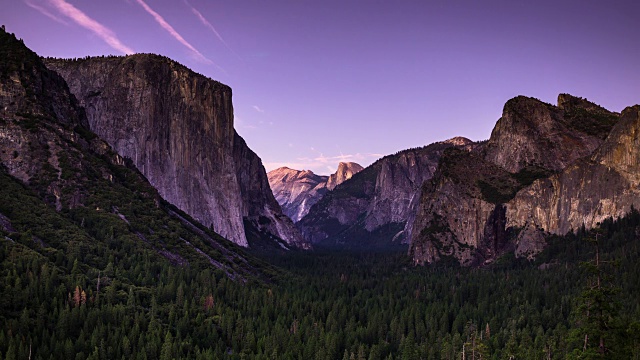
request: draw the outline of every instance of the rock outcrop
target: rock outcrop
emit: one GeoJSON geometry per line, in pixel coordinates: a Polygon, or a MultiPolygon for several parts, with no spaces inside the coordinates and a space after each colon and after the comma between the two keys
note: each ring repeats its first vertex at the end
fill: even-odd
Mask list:
{"type": "Polygon", "coordinates": [[[285,241],[284,246],[293,246],[304,249],[310,249],[309,245],[303,240],[300,233],[290,218],[283,214],[280,206],[273,195],[261,159],[249,148],[241,137],[236,134],[234,144],[234,157],[236,161],[236,177],[238,181],[243,206],[242,211],[245,223],[252,224],[253,228],[268,238],[274,235],[285,241]]]}
{"type": "Polygon", "coordinates": [[[445,256],[455,257],[461,264],[469,265],[491,259],[506,247],[506,234],[503,230],[504,214],[504,207],[501,203],[504,199],[512,196],[519,183],[511,174],[502,168],[483,159],[479,153],[452,149],[444,152],[434,177],[423,187],[414,222],[407,227],[411,237],[410,254],[417,263],[434,262],[445,256]]]}
{"type": "Polygon", "coordinates": [[[285,167],[281,167],[271,171],[268,174],[269,183],[275,197],[285,214],[291,218],[295,223],[307,214],[311,206],[317,202],[327,191],[326,186],[326,182],[329,176],[319,176],[309,170],[296,170],[285,167]]]}
{"type": "Polygon", "coordinates": [[[364,169],[361,165],[353,162],[340,162],[338,168],[336,172],[330,175],[326,183],[326,187],[328,190],[332,190],[345,181],[349,179],[354,175],[364,169]]]}
{"type": "Polygon", "coordinates": [[[506,204],[507,216],[508,220],[506,226],[519,228],[531,225],[550,233],[563,234],[584,227],[591,228],[609,217],[617,218],[628,213],[633,205],[637,210],[640,206],[640,106],[636,105],[623,110],[619,121],[602,145],[591,156],[576,162],[559,173],[547,178],[539,180],[517,194],[513,200],[506,204]]]}
{"type": "Polygon", "coordinates": [[[498,121],[485,148],[485,159],[502,167],[513,174],[529,166],[534,166],[554,171],[558,171],[579,158],[589,155],[599,146],[616,119],[614,115],[596,105],[562,93],[558,99],[558,106],[547,104],[535,99],[521,96],[511,99],[505,104],[502,117],[498,121]],[[602,122],[600,116],[605,117],[602,122]]]}
{"type": "Polygon", "coordinates": [[[413,217],[415,205],[412,200],[419,195],[422,184],[434,175],[440,156],[446,148],[456,147],[470,149],[476,146],[469,139],[455,138],[447,141],[435,143],[425,147],[406,150],[380,159],[322,197],[320,201],[314,205],[306,216],[297,224],[307,240],[314,242],[347,243],[351,242],[366,245],[370,243],[399,243],[407,240],[404,234],[404,228],[408,220],[413,217]]]}
{"type": "Polygon", "coordinates": [[[271,188],[277,202],[281,205],[283,212],[295,222],[297,222],[305,216],[309,211],[312,205],[318,202],[322,196],[363,169],[361,165],[351,162],[340,162],[337,171],[329,176],[316,175],[311,170],[296,170],[286,167],[282,167],[271,171],[267,174],[271,188]]]}
{"type": "Polygon", "coordinates": [[[630,207],[629,200],[621,201],[616,189],[605,189],[606,181],[622,184],[605,165],[587,165],[598,161],[588,160],[610,147],[612,134],[629,131],[620,129],[619,116],[581,98],[560,94],[556,107],[531,98],[517,97],[508,101],[489,141],[470,153],[450,152],[442,157],[436,176],[423,188],[419,208],[411,228],[411,244],[410,253],[416,263],[434,262],[444,256],[450,256],[465,265],[490,263],[507,251],[515,251],[517,256],[531,258],[544,247],[543,232],[565,233],[582,225],[591,227],[608,216],[618,216],[630,207]]]}
{"type": "Polygon", "coordinates": [[[132,160],[134,164],[165,199],[230,240],[242,246],[249,246],[244,225],[254,226],[261,232],[268,232],[291,245],[304,247],[304,241],[289,219],[283,216],[269,189],[265,171],[260,161],[235,132],[233,125],[232,91],[229,87],[200,75],[165,57],[146,54],[139,54],[123,57],[99,57],[76,60],[45,59],[47,66],[61,75],[86,111],[90,129],[104,139],[121,155],[132,160]]]}

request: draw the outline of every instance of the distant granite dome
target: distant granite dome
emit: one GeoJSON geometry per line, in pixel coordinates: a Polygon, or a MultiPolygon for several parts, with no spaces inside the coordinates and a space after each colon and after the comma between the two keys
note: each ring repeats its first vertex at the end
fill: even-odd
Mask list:
{"type": "Polygon", "coordinates": [[[340,162],[337,171],[333,174],[330,175],[327,181],[326,186],[328,190],[333,190],[337,186],[345,181],[349,179],[354,175],[364,169],[361,165],[353,162],[340,162]]]}
{"type": "Polygon", "coordinates": [[[336,186],[349,179],[355,174],[363,169],[361,165],[351,162],[340,162],[337,171],[333,174],[329,176],[323,176],[317,175],[309,170],[294,170],[287,167],[282,167],[271,171],[267,174],[270,186],[276,199],[281,206],[284,213],[296,222],[303,218],[308,212],[311,207],[329,190],[333,190],[336,186]]]}

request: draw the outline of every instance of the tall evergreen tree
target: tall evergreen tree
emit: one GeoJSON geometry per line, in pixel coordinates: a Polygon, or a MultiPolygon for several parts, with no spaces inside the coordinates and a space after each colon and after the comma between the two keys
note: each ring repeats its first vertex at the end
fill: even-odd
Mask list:
{"type": "Polygon", "coordinates": [[[612,261],[606,261],[601,258],[600,247],[600,239],[603,235],[603,230],[597,229],[584,239],[594,246],[595,251],[593,260],[581,263],[587,275],[586,285],[579,298],[576,310],[576,320],[577,326],[572,332],[572,338],[576,341],[580,341],[581,345],[572,352],[571,356],[577,359],[601,359],[617,357],[621,355],[614,347],[616,339],[618,320],[618,303],[616,297],[619,291],[612,283],[610,270],[616,263],[612,261]]]}

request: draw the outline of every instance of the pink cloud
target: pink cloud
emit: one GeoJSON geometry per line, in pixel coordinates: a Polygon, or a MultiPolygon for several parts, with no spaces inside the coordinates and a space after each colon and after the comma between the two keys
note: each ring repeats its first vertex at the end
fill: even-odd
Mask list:
{"type": "Polygon", "coordinates": [[[34,3],[30,0],[24,0],[25,4],[51,19],[64,25],[69,25],[68,23],[58,17],[54,15],[46,9],[45,8],[34,3]]]}
{"type": "MultiPolygon", "coordinates": [[[[115,50],[119,51],[125,54],[133,54],[134,50],[122,43],[112,31],[87,15],[64,0],[49,0],[49,2],[55,9],[81,26],[93,32],[115,50]]],[[[34,9],[38,10],[37,8],[32,6],[34,9]]]]}

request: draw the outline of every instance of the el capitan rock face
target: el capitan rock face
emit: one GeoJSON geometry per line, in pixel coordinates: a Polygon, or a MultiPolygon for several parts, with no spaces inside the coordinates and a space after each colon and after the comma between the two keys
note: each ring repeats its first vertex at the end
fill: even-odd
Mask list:
{"type": "Polygon", "coordinates": [[[296,170],[284,167],[273,170],[268,173],[269,183],[276,199],[281,206],[284,213],[296,222],[303,218],[308,212],[312,205],[319,201],[322,196],[363,169],[359,164],[351,162],[340,162],[337,171],[333,174],[329,176],[316,175],[311,170],[296,170]]]}
{"type": "Polygon", "coordinates": [[[153,261],[161,256],[176,266],[185,266],[193,262],[203,263],[221,270],[232,279],[244,281],[249,277],[259,276],[259,271],[239,248],[191,219],[184,213],[165,202],[144,176],[118,154],[103,140],[90,131],[84,110],[70,91],[64,79],[46,67],[38,56],[2,27],[0,31],[0,178],[3,194],[0,198],[0,229],[16,233],[8,235],[35,245],[30,252],[39,256],[56,258],[56,254],[76,254],[85,269],[102,264],[112,255],[129,252],[153,261]]]}
{"type": "Polygon", "coordinates": [[[45,59],[46,66],[60,74],[67,82],[71,91],[85,108],[91,130],[107,141],[120,155],[130,159],[164,198],[228,239],[242,246],[248,246],[244,220],[262,232],[270,232],[291,245],[304,247],[304,241],[289,219],[283,216],[269,189],[264,169],[259,159],[235,132],[233,125],[232,91],[229,87],[200,75],[165,57],[145,54],[122,57],[105,57],[76,60],[45,59]]]}
{"type": "Polygon", "coordinates": [[[444,150],[451,147],[472,148],[473,144],[469,139],[455,138],[450,140],[432,144],[426,147],[402,151],[394,155],[384,157],[355,175],[330,192],[323,196],[321,200],[312,207],[308,214],[297,224],[307,240],[314,242],[346,243],[357,242],[364,244],[376,242],[388,243],[405,241],[404,228],[408,219],[412,219],[415,205],[413,201],[418,194],[423,182],[431,177],[435,171],[440,157],[444,150]]]}
{"type": "MultiPolygon", "coordinates": [[[[633,120],[618,121],[619,116],[583,99],[561,93],[556,107],[531,98],[519,97],[507,101],[502,118],[497,123],[490,140],[469,154],[453,153],[443,156],[436,175],[423,189],[416,219],[412,225],[410,253],[416,263],[429,263],[439,260],[443,256],[451,256],[464,265],[490,263],[505,252],[514,251],[517,256],[531,258],[545,246],[543,232],[564,233],[583,225],[589,228],[608,216],[619,216],[630,209],[633,196],[615,195],[630,193],[630,187],[616,172],[594,159],[606,157],[602,153],[612,154],[604,149],[613,148],[622,141],[611,139],[615,134],[627,134],[629,129],[621,130],[625,123],[633,120]],[[607,183],[617,186],[607,188],[607,183]]],[[[630,118],[626,109],[623,118],[630,118]]]]}

